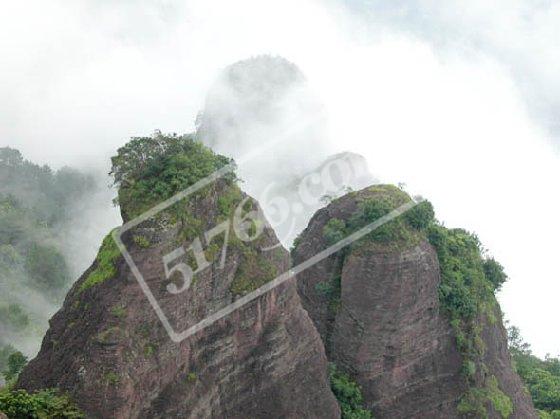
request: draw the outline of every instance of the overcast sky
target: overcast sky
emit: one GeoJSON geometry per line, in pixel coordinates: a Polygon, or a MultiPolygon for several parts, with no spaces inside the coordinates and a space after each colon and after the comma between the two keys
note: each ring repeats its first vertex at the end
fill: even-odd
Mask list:
{"type": "Polygon", "coordinates": [[[203,107],[205,93],[221,69],[238,60],[262,53],[283,55],[302,70],[329,115],[329,149],[358,151],[366,157],[375,176],[386,182],[405,182],[412,193],[421,193],[434,203],[439,218],[449,226],[475,230],[487,248],[505,267],[511,279],[500,295],[503,310],[539,354],[560,354],[560,335],[557,324],[560,269],[557,263],[560,232],[560,196],[557,189],[560,176],[560,128],[557,115],[560,108],[560,6],[549,1],[531,0],[483,1],[399,1],[357,0],[345,2],[287,0],[273,3],[256,0],[219,1],[207,0],[182,1],[32,0],[4,2],[0,20],[0,144],[19,148],[30,160],[55,165],[107,167],[109,156],[132,135],[148,135],[156,129],[179,133],[192,130],[197,112],[203,107]]]}

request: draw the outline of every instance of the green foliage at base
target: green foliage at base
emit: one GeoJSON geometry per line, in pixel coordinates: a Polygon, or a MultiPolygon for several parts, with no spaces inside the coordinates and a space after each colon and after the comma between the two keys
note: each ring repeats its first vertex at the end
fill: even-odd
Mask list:
{"type": "Polygon", "coordinates": [[[116,263],[117,259],[121,256],[121,253],[113,238],[111,233],[104,238],[96,259],[97,264],[95,268],[80,286],[80,291],[82,292],[113,277],[117,274],[116,263]]]}
{"type": "Polygon", "coordinates": [[[17,352],[15,348],[13,346],[9,345],[2,345],[4,346],[0,346],[0,372],[5,371],[7,370],[8,366],[8,362],[9,358],[13,353],[17,352]]]}
{"type": "Polygon", "coordinates": [[[504,419],[509,417],[513,412],[513,404],[510,398],[504,393],[500,390],[498,382],[495,376],[491,376],[487,381],[487,397],[490,401],[495,411],[499,413],[504,419]]]}
{"type": "Polygon", "coordinates": [[[149,357],[154,355],[157,349],[157,346],[153,344],[149,343],[144,346],[143,352],[146,357],[149,357]]]}
{"type": "Polygon", "coordinates": [[[486,406],[489,401],[493,408],[502,418],[506,419],[510,417],[513,412],[513,404],[510,398],[502,392],[499,388],[498,382],[495,376],[487,378],[486,388],[478,388],[474,387],[469,389],[467,393],[463,395],[457,407],[458,413],[463,414],[471,414],[481,418],[489,418],[486,406]]]}
{"type": "Polygon", "coordinates": [[[517,327],[511,326],[508,330],[509,347],[515,369],[525,384],[528,391],[532,398],[535,407],[541,411],[541,417],[547,419],[560,419],[560,358],[546,356],[544,360],[533,355],[530,345],[524,342],[517,327]]]}
{"type": "Polygon", "coordinates": [[[371,412],[363,407],[363,398],[360,386],[347,375],[338,370],[335,364],[330,363],[329,366],[329,376],[331,388],[338,402],[341,409],[341,419],[372,419],[373,417],[371,412]]]}
{"type": "Polygon", "coordinates": [[[2,389],[0,392],[0,411],[4,413],[10,418],[17,418],[42,419],[51,418],[55,419],[70,418],[85,418],[84,414],[78,409],[68,396],[59,394],[55,389],[42,390],[38,392],[31,394],[24,390],[18,390],[2,389]]]}
{"type": "Polygon", "coordinates": [[[556,410],[549,412],[550,411],[541,410],[537,410],[537,411],[539,415],[539,419],[560,419],[560,410],[556,410]]]}
{"type": "Polygon", "coordinates": [[[12,353],[8,356],[6,368],[2,373],[5,379],[8,383],[16,379],[19,374],[23,369],[27,363],[28,360],[27,357],[20,352],[17,351],[12,353]]]}
{"type": "MultiPolygon", "coordinates": [[[[30,348],[40,341],[48,326],[48,316],[58,308],[72,282],[72,274],[62,249],[66,249],[68,236],[64,234],[71,226],[75,228],[74,222],[80,208],[87,206],[98,187],[93,177],[69,168],[53,170],[48,165],[38,165],[26,160],[19,151],[8,147],[0,147],[0,348],[12,346],[10,352],[23,347],[30,348]]],[[[7,356],[0,349],[0,372],[7,368],[7,356]]]]}
{"type": "Polygon", "coordinates": [[[127,313],[126,308],[122,305],[117,305],[111,308],[111,314],[119,318],[123,318],[125,317],[127,313]]]}

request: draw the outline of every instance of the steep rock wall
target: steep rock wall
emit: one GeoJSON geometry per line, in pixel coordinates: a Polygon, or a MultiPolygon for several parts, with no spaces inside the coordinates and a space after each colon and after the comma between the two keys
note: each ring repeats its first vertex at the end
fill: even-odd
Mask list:
{"type": "MultiPolygon", "coordinates": [[[[92,286],[85,285],[104,262],[101,254],[73,287],[62,308],[52,319],[38,356],[22,372],[17,386],[30,390],[54,386],[69,392],[89,417],[110,418],[160,417],[257,418],[283,417],[290,418],[338,418],[341,412],[328,386],[326,358],[321,340],[306,312],[302,307],[292,279],[180,343],[174,343],[167,335],[123,258],[117,255],[112,262],[115,269],[113,276],[92,286]]],[[[281,273],[289,268],[289,255],[279,244],[273,231],[267,225],[258,240],[246,243],[231,240],[224,268],[220,269],[214,265],[200,273],[189,291],[176,297],[168,292],[161,257],[178,245],[188,246],[194,236],[187,239],[184,226],[196,225],[197,234],[220,223],[219,198],[237,196],[238,192],[221,185],[179,205],[179,214],[189,214],[178,222],[162,219],[148,221],[124,236],[124,241],[137,265],[172,324],[179,330],[183,330],[269,279],[272,273],[281,273]],[[261,250],[274,247],[273,251],[261,250]]],[[[236,203],[246,197],[240,193],[236,203]]]]}
{"type": "MultiPolygon", "coordinates": [[[[442,418],[461,417],[457,407],[462,396],[469,388],[462,374],[463,360],[457,346],[454,331],[440,305],[438,294],[440,279],[438,257],[434,249],[425,239],[420,237],[410,243],[394,245],[367,242],[345,249],[298,274],[298,290],[305,308],[309,313],[322,337],[329,360],[351,376],[361,386],[366,404],[376,418],[442,418]],[[335,296],[325,290],[324,284],[339,281],[339,290],[335,296]]],[[[519,378],[512,369],[505,332],[500,318],[493,324],[486,323],[482,336],[486,347],[485,360],[490,374],[496,376],[500,388],[513,402],[513,418],[537,418],[536,414],[519,378]]],[[[349,194],[317,212],[299,239],[293,254],[296,266],[330,245],[325,237],[325,228],[331,219],[350,220],[364,199],[376,199],[380,188],[368,189],[349,194]]],[[[502,417],[489,405],[489,416],[502,417]]]]}

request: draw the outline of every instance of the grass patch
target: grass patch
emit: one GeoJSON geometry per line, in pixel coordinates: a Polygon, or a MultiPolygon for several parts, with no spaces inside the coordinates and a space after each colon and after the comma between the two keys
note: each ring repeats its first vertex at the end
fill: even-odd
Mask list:
{"type": "Polygon", "coordinates": [[[111,314],[119,318],[122,318],[126,316],[126,308],[121,305],[117,305],[111,308],[111,314]]]}
{"type": "Polygon", "coordinates": [[[150,241],[144,236],[138,235],[134,235],[133,238],[134,243],[140,247],[146,249],[144,248],[149,248],[151,245],[150,241]]]}
{"type": "Polygon", "coordinates": [[[105,373],[104,378],[105,382],[109,385],[117,385],[120,381],[119,375],[112,371],[105,373]]]}
{"type": "Polygon", "coordinates": [[[509,418],[513,412],[513,404],[510,398],[500,390],[496,376],[491,376],[486,381],[486,386],[482,388],[471,387],[468,392],[462,396],[457,408],[458,412],[462,415],[474,415],[481,418],[488,418],[487,404],[490,403],[495,411],[504,419],[509,418]]]}
{"type": "Polygon", "coordinates": [[[103,344],[107,344],[115,342],[120,338],[121,332],[119,328],[115,326],[107,329],[99,333],[96,338],[97,341],[103,344]]]}
{"type": "MultiPolygon", "coordinates": [[[[323,236],[329,247],[364,227],[378,220],[400,206],[412,201],[411,198],[404,192],[397,188],[390,185],[377,185],[368,189],[366,194],[356,197],[358,209],[346,220],[335,218],[329,220],[323,229],[323,236]]],[[[353,250],[371,243],[381,245],[385,248],[393,248],[397,250],[417,244],[424,237],[423,233],[434,220],[434,213],[432,205],[427,201],[423,201],[402,215],[378,227],[366,236],[350,245],[353,250]]]]}
{"type": "Polygon", "coordinates": [[[82,292],[113,277],[117,274],[117,269],[115,264],[121,255],[121,253],[110,232],[104,239],[96,259],[97,264],[94,270],[92,271],[81,285],[79,289],[82,292]]]}
{"type": "Polygon", "coordinates": [[[278,275],[278,269],[273,263],[266,259],[253,248],[244,244],[245,250],[241,257],[241,262],[235,273],[234,279],[230,285],[230,291],[235,295],[245,295],[272,280],[278,275]]]}
{"type": "Polygon", "coordinates": [[[155,353],[157,349],[157,346],[153,344],[150,343],[145,345],[143,350],[144,356],[149,357],[153,356],[155,353]]]}

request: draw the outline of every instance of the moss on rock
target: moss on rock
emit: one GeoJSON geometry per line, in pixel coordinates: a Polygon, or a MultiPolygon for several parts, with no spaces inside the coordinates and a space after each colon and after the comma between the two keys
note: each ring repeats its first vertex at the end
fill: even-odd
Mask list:
{"type": "Polygon", "coordinates": [[[81,283],[79,290],[82,292],[117,275],[116,261],[121,257],[121,253],[114,240],[111,233],[104,238],[100,249],[96,258],[96,265],[94,270],[90,272],[86,279],[81,283]]]}

